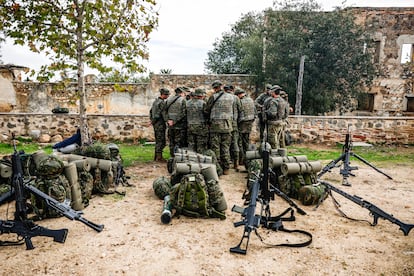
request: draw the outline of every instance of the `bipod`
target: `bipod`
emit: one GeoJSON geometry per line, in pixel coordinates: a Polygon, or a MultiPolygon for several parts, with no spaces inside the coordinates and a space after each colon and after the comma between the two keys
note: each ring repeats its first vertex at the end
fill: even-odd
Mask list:
{"type": "Polygon", "coordinates": [[[376,167],[363,158],[352,151],[352,143],[349,131],[346,135],[345,144],[343,145],[342,154],[338,158],[333,160],[322,169],[317,176],[319,178],[327,172],[330,172],[334,167],[339,167],[338,163],[341,161],[343,166],[340,170],[340,173],[343,177],[342,185],[347,186],[352,186],[348,181],[348,176],[356,176],[350,171],[359,169],[357,166],[350,166],[350,157],[352,156],[356,158],[362,162],[375,170],[380,173],[386,176],[387,178],[392,179],[392,177],[387,174],[376,167]]]}

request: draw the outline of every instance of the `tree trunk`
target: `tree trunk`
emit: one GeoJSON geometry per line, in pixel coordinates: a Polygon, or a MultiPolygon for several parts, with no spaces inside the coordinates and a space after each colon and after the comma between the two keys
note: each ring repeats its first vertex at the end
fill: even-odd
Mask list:
{"type": "Polygon", "coordinates": [[[87,145],[92,142],[90,138],[88,126],[86,110],[87,102],[87,98],[85,90],[84,75],[84,64],[83,59],[84,51],[83,47],[82,30],[82,14],[80,14],[79,25],[77,29],[77,66],[78,70],[77,74],[78,80],[78,85],[77,90],[79,97],[79,112],[80,120],[79,125],[81,136],[81,145],[87,145]]]}

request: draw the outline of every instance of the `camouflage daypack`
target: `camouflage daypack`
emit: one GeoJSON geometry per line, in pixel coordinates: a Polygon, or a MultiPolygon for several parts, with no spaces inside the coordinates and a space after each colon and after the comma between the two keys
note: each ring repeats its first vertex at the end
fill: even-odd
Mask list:
{"type": "MultiPolygon", "coordinates": [[[[34,183],[34,186],[41,191],[60,202],[67,200],[69,204],[72,200],[71,189],[70,185],[66,177],[62,173],[57,175],[47,176],[42,176],[38,177],[34,183]]],[[[44,201],[44,200],[37,198],[33,195],[31,197],[31,203],[38,218],[55,217],[59,216],[58,213],[48,207],[44,201]]]]}
{"type": "Polygon", "coordinates": [[[298,193],[301,188],[302,187],[308,185],[312,185],[317,183],[317,177],[316,173],[309,173],[301,174],[297,173],[299,174],[290,175],[286,176],[287,175],[282,175],[278,177],[279,185],[279,189],[290,197],[296,199],[300,198],[298,193]]]}
{"type": "MultiPolygon", "coordinates": [[[[71,192],[71,188],[68,180],[62,173],[64,169],[64,165],[62,161],[57,157],[52,155],[48,155],[43,157],[38,163],[36,167],[37,178],[34,183],[34,186],[41,191],[60,202],[62,202],[66,199],[68,199],[70,204],[72,199],[71,192]]],[[[34,208],[35,213],[39,218],[50,217],[55,217],[59,215],[53,210],[49,209],[44,201],[35,197],[36,196],[32,195],[31,202],[34,208]]]]}
{"type": "Polygon", "coordinates": [[[89,157],[91,157],[99,159],[111,160],[111,153],[109,148],[105,145],[101,143],[93,143],[95,144],[80,147],[75,153],[81,155],[89,157]]]}
{"type": "Polygon", "coordinates": [[[192,173],[183,176],[180,182],[172,187],[170,194],[171,201],[173,206],[176,210],[176,216],[181,214],[192,217],[201,217],[205,218],[208,217],[224,219],[226,218],[225,214],[214,209],[210,201],[208,192],[205,180],[202,174],[198,173],[192,173]]]}

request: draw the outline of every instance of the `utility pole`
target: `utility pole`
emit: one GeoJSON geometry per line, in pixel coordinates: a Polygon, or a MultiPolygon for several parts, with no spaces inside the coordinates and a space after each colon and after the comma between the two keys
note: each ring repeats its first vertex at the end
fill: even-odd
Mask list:
{"type": "Polygon", "coordinates": [[[267,47],[266,49],[267,43],[267,34],[268,20],[268,16],[266,11],[264,14],[264,25],[263,42],[262,40],[263,45],[262,62],[262,73],[265,74],[266,70],[266,57],[267,47]]]}
{"type": "Polygon", "coordinates": [[[300,63],[298,80],[296,97],[295,110],[295,115],[301,115],[301,109],[302,95],[303,77],[304,71],[305,55],[301,56],[300,63]]]}

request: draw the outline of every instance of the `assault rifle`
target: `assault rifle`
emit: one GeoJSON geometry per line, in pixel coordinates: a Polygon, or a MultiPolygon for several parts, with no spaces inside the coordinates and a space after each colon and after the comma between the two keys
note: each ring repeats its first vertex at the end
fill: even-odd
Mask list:
{"type": "Polygon", "coordinates": [[[25,185],[25,188],[31,193],[37,197],[45,201],[46,204],[60,214],[71,220],[75,220],[79,221],[98,232],[102,231],[105,225],[99,225],[88,220],[82,217],[83,211],[77,211],[73,210],[70,206],[70,202],[65,201],[62,203],[49,196],[31,185],[25,185]]]}
{"type": "MultiPolygon", "coordinates": [[[[364,208],[368,209],[373,217],[373,222],[369,224],[373,226],[377,225],[379,217],[380,218],[387,220],[394,224],[398,225],[406,237],[414,226],[414,224],[408,224],[404,223],[393,216],[380,209],[380,208],[356,195],[353,196],[337,188],[329,183],[325,181],[320,181],[320,184],[326,186],[326,192],[332,196],[331,190],[339,194],[357,204],[364,208]]],[[[347,218],[352,219],[347,217],[343,212],[339,210],[339,204],[335,199],[334,201],[335,205],[342,215],[347,218]]],[[[320,205],[321,201],[315,208],[316,209],[320,205]]],[[[321,197],[322,200],[327,197],[321,197]]]]}
{"type": "Polygon", "coordinates": [[[291,221],[295,220],[294,214],[294,210],[290,207],[281,214],[272,218],[270,210],[270,200],[274,199],[274,195],[276,194],[286,200],[287,199],[291,206],[297,207],[298,212],[302,215],[306,213],[302,210],[282,192],[274,186],[269,184],[269,157],[270,153],[266,142],[264,145],[262,151],[262,170],[260,174],[255,176],[255,179],[249,179],[252,183],[249,194],[249,202],[248,207],[244,208],[234,205],[232,211],[242,214],[243,219],[240,221],[233,224],[236,227],[244,225],[244,230],[242,238],[237,246],[230,248],[231,253],[246,254],[250,238],[251,231],[254,231],[261,241],[264,243],[257,230],[260,225],[264,227],[275,231],[294,232],[304,234],[310,238],[307,242],[292,244],[288,243],[280,244],[266,244],[271,247],[279,246],[298,247],[308,246],[312,241],[312,235],[306,231],[300,230],[288,230],[283,227],[282,221],[291,221]],[[261,205],[261,209],[260,214],[256,214],[256,209],[258,201],[261,205]],[[290,217],[286,218],[281,218],[289,212],[290,212],[290,217]]]}
{"type": "Polygon", "coordinates": [[[13,192],[9,193],[15,195],[15,207],[14,220],[0,220],[0,234],[7,233],[12,233],[16,234],[19,240],[15,242],[6,242],[0,241],[0,245],[17,245],[21,244],[21,240],[24,240],[27,250],[35,249],[31,240],[32,237],[41,236],[52,237],[55,242],[64,243],[67,237],[68,229],[52,230],[46,228],[35,224],[33,221],[28,219],[27,214],[28,206],[27,208],[25,193],[25,185],[23,179],[23,171],[20,156],[16,149],[15,140],[13,134],[13,140],[14,152],[12,156],[12,188],[13,192]]]}

